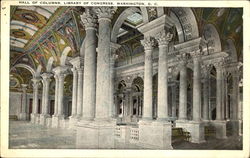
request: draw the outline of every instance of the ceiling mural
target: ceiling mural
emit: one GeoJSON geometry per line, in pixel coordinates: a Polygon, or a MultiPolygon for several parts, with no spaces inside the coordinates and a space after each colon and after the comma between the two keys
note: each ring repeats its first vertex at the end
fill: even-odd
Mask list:
{"type": "MultiPolygon", "coordinates": [[[[70,51],[67,56],[72,57],[79,55],[81,46],[85,36],[85,28],[81,21],[80,15],[86,10],[82,7],[68,7],[40,6],[20,6],[16,7],[12,6],[11,10],[10,29],[10,65],[12,68],[15,64],[24,63],[35,69],[40,65],[42,66],[42,72],[45,71],[48,61],[52,56],[54,60],[53,66],[59,65],[61,54],[66,47],[70,47],[70,51]]],[[[173,44],[190,40],[199,36],[203,36],[204,31],[208,25],[213,25],[221,40],[221,49],[224,50],[227,48],[227,40],[231,39],[235,45],[238,55],[238,59],[242,59],[243,41],[242,37],[243,31],[243,21],[242,17],[243,11],[241,8],[166,8],[162,11],[174,18],[178,21],[178,26],[181,30],[176,29],[173,44]],[[193,26],[197,23],[197,28],[193,26]]],[[[116,61],[124,61],[128,62],[134,58],[142,54],[144,50],[140,42],[143,38],[143,34],[140,33],[137,28],[143,25],[143,15],[140,11],[141,8],[137,7],[138,11],[134,12],[126,17],[119,30],[117,38],[117,43],[123,46],[116,51],[118,56],[116,61]]],[[[157,12],[158,8],[152,7],[145,10],[148,14],[149,21],[151,21],[158,17],[157,12]]],[[[120,14],[129,7],[119,7],[113,17],[111,24],[114,25],[120,14]]],[[[25,78],[24,81],[28,80],[21,74],[25,74],[24,69],[16,69],[11,72],[12,75],[17,74],[25,78]]],[[[70,78],[65,81],[71,83],[70,78]]],[[[12,84],[14,86],[14,78],[12,84]]],[[[67,85],[67,87],[71,87],[71,85],[67,85]]]]}

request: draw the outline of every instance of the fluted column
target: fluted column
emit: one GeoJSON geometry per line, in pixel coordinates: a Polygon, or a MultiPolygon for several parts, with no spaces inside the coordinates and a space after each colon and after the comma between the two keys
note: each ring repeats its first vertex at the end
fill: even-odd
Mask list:
{"type": "Polygon", "coordinates": [[[111,93],[110,88],[110,61],[111,53],[110,49],[111,23],[111,19],[117,8],[113,7],[98,7],[94,8],[96,13],[98,17],[99,27],[98,49],[97,64],[97,69],[96,100],[96,111],[95,115],[96,119],[100,119],[102,120],[109,119],[110,117],[110,104],[111,106],[110,97],[111,93]]]}
{"type": "Polygon", "coordinates": [[[200,121],[201,119],[201,82],[200,77],[201,79],[200,64],[200,60],[201,54],[200,50],[199,50],[194,53],[196,54],[193,54],[193,64],[194,68],[193,75],[193,120],[196,121],[200,121]]]}
{"type": "Polygon", "coordinates": [[[209,120],[209,86],[208,88],[209,84],[209,77],[210,69],[210,65],[204,65],[203,68],[203,119],[205,120],[209,120]]]}
{"type": "Polygon", "coordinates": [[[216,71],[216,120],[222,120],[222,78],[223,80],[222,65],[223,64],[220,60],[220,62],[215,63],[216,71]]]}
{"type": "Polygon", "coordinates": [[[86,33],[85,42],[85,46],[84,67],[84,76],[83,97],[83,105],[82,118],[92,120],[94,117],[95,113],[96,93],[96,54],[97,41],[96,32],[97,18],[93,12],[94,11],[90,8],[86,8],[86,9],[85,13],[81,16],[81,19],[85,27],[86,33]]]}
{"type": "Polygon", "coordinates": [[[83,97],[83,87],[82,89],[83,85],[83,68],[79,67],[78,69],[77,67],[78,78],[78,82],[77,86],[78,84],[77,95],[77,116],[79,119],[82,115],[82,111],[83,111],[82,107],[83,97]]]}
{"type": "Polygon", "coordinates": [[[75,67],[74,67],[71,69],[73,73],[73,83],[72,98],[72,110],[71,117],[75,117],[77,114],[77,98],[78,82],[78,75],[77,71],[75,67]]]}
{"type": "Polygon", "coordinates": [[[38,91],[40,79],[36,78],[34,78],[32,79],[33,85],[33,102],[32,113],[33,115],[38,114],[38,91]]]}
{"type": "Polygon", "coordinates": [[[167,61],[168,49],[168,44],[171,40],[173,36],[173,35],[164,31],[156,35],[156,39],[158,43],[159,47],[159,53],[158,72],[158,104],[157,111],[158,117],[157,115],[157,120],[166,120],[169,118],[168,111],[169,107],[168,106],[168,65],[167,61]]]}
{"type": "Polygon", "coordinates": [[[180,58],[180,83],[179,94],[180,92],[179,97],[179,116],[178,120],[187,120],[187,69],[186,67],[188,54],[184,53],[186,54],[183,54],[180,58]]]}
{"type": "Polygon", "coordinates": [[[44,73],[40,76],[44,79],[42,80],[43,84],[43,98],[42,111],[42,115],[48,115],[49,113],[49,106],[48,108],[49,104],[49,91],[50,79],[52,75],[53,74],[48,73],[44,73]]]}
{"type": "Polygon", "coordinates": [[[152,82],[153,72],[152,57],[152,53],[154,42],[154,40],[150,37],[145,37],[141,42],[144,47],[145,53],[144,70],[144,96],[143,113],[143,119],[153,120],[152,119],[152,110],[153,106],[152,97],[152,82]]]}

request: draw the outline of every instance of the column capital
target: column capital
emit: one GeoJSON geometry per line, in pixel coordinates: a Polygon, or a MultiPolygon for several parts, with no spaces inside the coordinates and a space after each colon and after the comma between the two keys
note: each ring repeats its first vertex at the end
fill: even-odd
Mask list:
{"type": "Polygon", "coordinates": [[[41,76],[43,80],[45,80],[49,79],[54,75],[52,73],[48,73],[46,72],[41,75],[41,76]]]}
{"type": "Polygon", "coordinates": [[[191,52],[190,55],[192,56],[193,60],[200,60],[202,55],[203,55],[203,53],[201,49],[198,49],[198,50],[191,52]]]}
{"type": "Polygon", "coordinates": [[[84,58],[79,56],[78,56],[74,58],[69,61],[73,66],[73,68],[78,68],[82,66],[83,66],[84,62],[84,58]]]}
{"type": "Polygon", "coordinates": [[[21,90],[24,92],[22,93],[26,93],[28,86],[28,84],[21,84],[21,90]]]}
{"type": "Polygon", "coordinates": [[[87,7],[86,6],[85,11],[80,17],[81,17],[81,21],[82,21],[85,27],[85,30],[90,29],[96,29],[97,27],[97,17],[94,13],[92,9],[93,8],[87,7]]]}
{"type": "Polygon", "coordinates": [[[145,50],[152,50],[154,45],[155,45],[155,41],[152,37],[148,36],[143,38],[145,39],[143,40],[141,40],[141,44],[143,45],[145,50]]]}
{"type": "Polygon", "coordinates": [[[188,53],[184,53],[186,52],[182,53],[184,52],[181,53],[178,55],[177,56],[178,61],[185,65],[187,64],[187,62],[190,58],[190,54],[188,53]]]}
{"type": "Polygon", "coordinates": [[[57,66],[57,67],[53,69],[53,71],[55,74],[56,75],[66,74],[68,70],[69,67],[67,66],[57,66]]]}
{"type": "Polygon", "coordinates": [[[33,83],[34,84],[38,84],[41,80],[41,78],[40,77],[36,77],[31,79],[33,83]]]}
{"type": "Polygon", "coordinates": [[[111,21],[111,19],[113,15],[116,11],[117,9],[118,8],[113,6],[111,7],[103,6],[101,7],[94,7],[93,9],[95,13],[96,13],[98,17],[98,21],[103,20],[107,20],[111,21]]]}
{"type": "Polygon", "coordinates": [[[213,66],[212,64],[205,64],[201,66],[202,72],[202,77],[204,78],[208,78],[209,74],[209,73],[211,70],[213,66]]]}
{"type": "Polygon", "coordinates": [[[165,30],[163,31],[162,31],[155,35],[155,39],[156,39],[160,47],[161,46],[167,46],[168,44],[172,39],[173,38],[173,34],[169,32],[166,32],[165,30]]]}
{"type": "Polygon", "coordinates": [[[224,65],[224,60],[222,59],[219,60],[214,63],[215,68],[218,69],[222,69],[224,65]]]}

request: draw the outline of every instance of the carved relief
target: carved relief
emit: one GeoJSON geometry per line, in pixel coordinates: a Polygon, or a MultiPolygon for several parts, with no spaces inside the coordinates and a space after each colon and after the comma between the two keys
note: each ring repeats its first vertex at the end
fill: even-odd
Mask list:
{"type": "Polygon", "coordinates": [[[116,12],[117,8],[118,7],[112,7],[114,6],[110,7],[105,7],[101,6],[103,7],[94,7],[93,9],[99,18],[104,18],[111,19],[114,13],[116,12]]]}
{"type": "Polygon", "coordinates": [[[162,31],[158,33],[155,37],[159,45],[159,46],[164,45],[168,45],[168,43],[172,40],[173,36],[174,35],[169,32],[166,33],[165,31],[162,31]]]}
{"type": "Polygon", "coordinates": [[[145,50],[152,50],[155,44],[155,40],[151,37],[145,37],[144,40],[141,40],[141,44],[143,45],[145,50]]]}
{"type": "Polygon", "coordinates": [[[86,29],[89,28],[96,28],[97,26],[97,18],[95,14],[94,14],[92,9],[88,8],[86,8],[85,12],[84,12],[82,16],[81,14],[81,19],[86,29]]]}

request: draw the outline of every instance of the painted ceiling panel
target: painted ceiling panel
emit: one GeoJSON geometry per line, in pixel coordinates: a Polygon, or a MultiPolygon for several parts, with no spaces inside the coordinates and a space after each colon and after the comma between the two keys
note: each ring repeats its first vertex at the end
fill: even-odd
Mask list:
{"type": "Polygon", "coordinates": [[[21,48],[24,47],[25,44],[22,43],[17,41],[12,40],[10,41],[12,46],[19,47],[21,48]]]}
{"type": "Polygon", "coordinates": [[[27,27],[31,29],[32,30],[37,31],[38,29],[35,25],[29,24],[21,21],[13,20],[11,22],[11,28],[12,26],[12,25],[16,25],[24,27],[27,27]]]}
{"type": "Polygon", "coordinates": [[[12,36],[11,35],[10,39],[13,40],[19,41],[23,43],[27,43],[28,40],[23,39],[19,38],[16,38],[12,36]]]}
{"type": "Polygon", "coordinates": [[[50,7],[26,6],[18,6],[13,13],[10,25],[11,30],[10,33],[11,38],[12,38],[10,43],[13,47],[12,50],[18,48],[24,48],[25,46],[29,41],[35,33],[45,26],[51,16],[56,10],[59,7],[50,7]]]}

